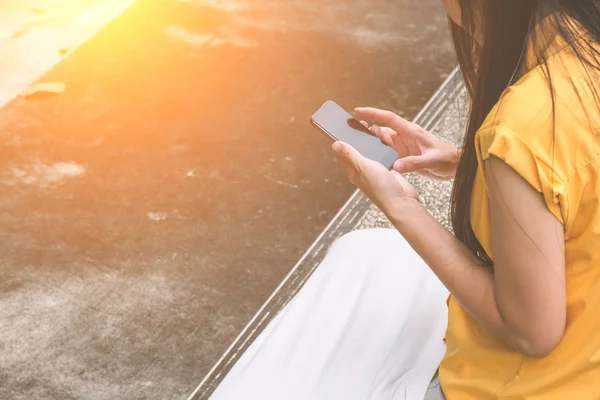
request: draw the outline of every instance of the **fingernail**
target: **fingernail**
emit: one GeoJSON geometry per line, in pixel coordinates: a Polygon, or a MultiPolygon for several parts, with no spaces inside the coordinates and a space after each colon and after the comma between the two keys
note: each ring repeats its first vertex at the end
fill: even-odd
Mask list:
{"type": "Polygon", "coordinates": [[[340,151],[342,146],[341,143],[337,142],[336,142],[332,145],[332,149],[336,152],[339,152],[340,151]]]}
{"type": "Polygon", "coordinates": [[[357,107],[356,106],[355,111],[359,111],[364,110],[365,107],[357,107]]]}
{"type": "Polygon", "coordinates": [[[402,161],[399,160],[395,162],[393,168],[396,170],[402,170],[403,166],[403,165],[402,161]]]}

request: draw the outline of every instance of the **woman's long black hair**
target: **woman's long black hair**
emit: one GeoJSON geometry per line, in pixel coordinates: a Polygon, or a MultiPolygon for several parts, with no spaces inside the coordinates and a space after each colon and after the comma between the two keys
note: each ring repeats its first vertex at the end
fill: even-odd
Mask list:
{"type": "Polygon", "coordinates": [[[534,55],[547,77],[549,93],[555,108],[555,94],[543,44],[558,35],[565,41],[580,61],[588,75],[588,82],[598,107],[597,80],[600,69],[600,56],[598,44],[600,40],[600,0],[459,0],[462,12],[461,26],[451,22],[451,29],[454,45],[470,100],[471,110],[463,145],[463,151],[457,171],[452,197],[451,218],[455,235],[472,251],[477,254],[484,265],[491,265],[492,261],[476,237],[471,224],[471,204],[473,187],[478,164],[475,147],[475,135],[492,109],[499,101],[503,92],[518,79],[524,68],[528,52],[535,50],[534,55]]]}

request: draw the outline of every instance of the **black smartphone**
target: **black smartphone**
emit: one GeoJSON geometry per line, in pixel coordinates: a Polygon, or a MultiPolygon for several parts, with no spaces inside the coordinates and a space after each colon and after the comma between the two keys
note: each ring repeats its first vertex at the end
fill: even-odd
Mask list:
{"type": "Polygon", "coordinates": [[[391,169],[394,163],[399,157],[393,149],[382,142],[348,112],[343,108],[329,99],[311,118],[311,124],[331,138],[336,141],[341,141],[350,145],[367,158],[379,162],[387,168],[391,169]]]}

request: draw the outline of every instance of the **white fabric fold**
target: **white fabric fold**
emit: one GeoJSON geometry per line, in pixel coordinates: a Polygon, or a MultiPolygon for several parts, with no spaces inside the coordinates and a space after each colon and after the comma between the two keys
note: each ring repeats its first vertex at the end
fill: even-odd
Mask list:
{"type": "Polygon", "coordinates": [[[445,352],[443,339],[447,324],[447,290],[396,230],[373,229],[350,233],[336,241],[331,247],[326,257],[298,294],[267,327],[236,364],[213,395],[210,400],[254,399],[259,400],[329,400],[333,399],[356,400],[422,400],[445,352]]]}

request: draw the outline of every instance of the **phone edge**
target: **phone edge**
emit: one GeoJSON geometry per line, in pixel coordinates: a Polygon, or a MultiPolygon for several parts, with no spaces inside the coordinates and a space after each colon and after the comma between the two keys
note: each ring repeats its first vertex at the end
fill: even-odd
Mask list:
{"type": "Polygon", "coordinates": [[[314,119],[314,115],[310,117],[310,123],[314,128],[318,130],[323,134],[334,141],[334,142],[339,140],[336,138],[331,134],[324,128],[317,123],[314,119]]]}

